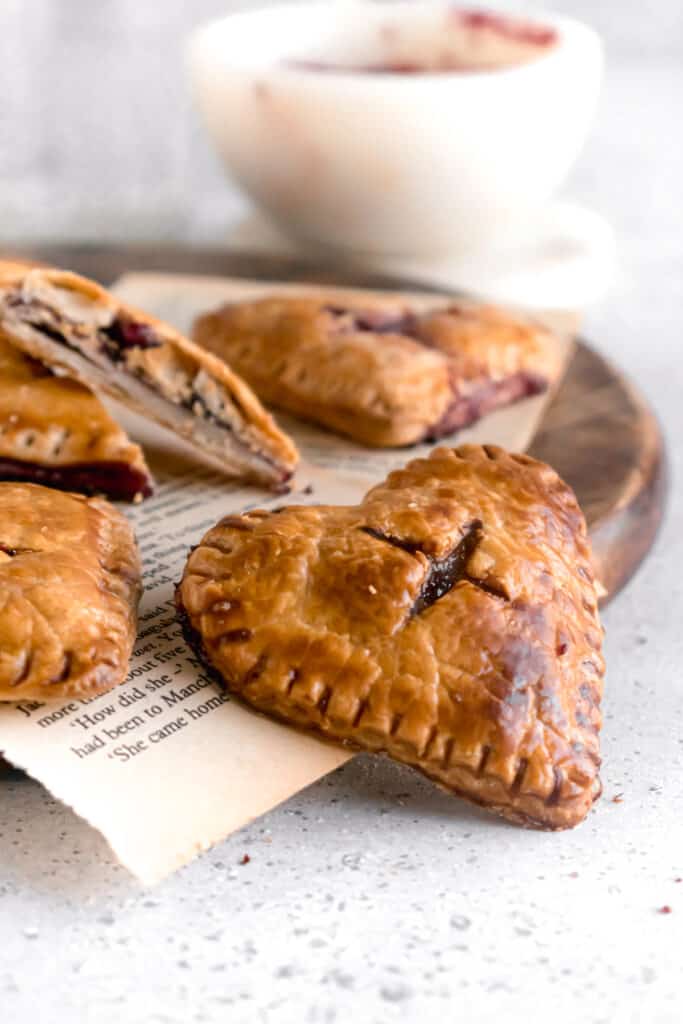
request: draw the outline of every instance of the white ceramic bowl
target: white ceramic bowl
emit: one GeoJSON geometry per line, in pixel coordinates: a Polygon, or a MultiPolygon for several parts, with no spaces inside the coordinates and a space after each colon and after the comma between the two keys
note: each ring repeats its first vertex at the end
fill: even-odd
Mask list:
{"type": "Polygon", "coordinates": [[[564,180],[582,146],[598,96],[602,67],[602,48],[596,32],[573,19],[543,14],[541,22],[557,31],[558,44],[526,64],[486,71],[415,74],[375,74],[342,70],[318,71],[295,65],[295,60],[361,66],[387,60],[387,40],[398,38],[434,48],[443,40],[445,19],[453,15],[452,5],[425,0],[419,3],[290,4],[235,14],[198,28],[189,41],[189,66],[196,99],[212,140],[229,173],[278,225],[295,238],[348,251],[392,255],[462,254],[524,234],[524,227],[564,180]]]}

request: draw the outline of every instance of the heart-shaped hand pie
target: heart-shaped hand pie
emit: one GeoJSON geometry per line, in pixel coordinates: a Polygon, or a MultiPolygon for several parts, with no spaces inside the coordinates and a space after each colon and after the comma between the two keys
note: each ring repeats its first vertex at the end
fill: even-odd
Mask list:
{"type": "Polygon", "coordinates": [[[290,507],[274,512],[256,511],[223,519],[191,554],[176,598],[189,640],[231,691],[262,711],[363,749],[383,752],[417,768],[449,790],[526,825],[554,829],[570,827],[582,820],[600,791],[598,738],[602,681],[601,630],[585,523],[574,495],[552,469],[528,457],[491,447],[465,446],[455,450],[443,449],[392,474],[356,507],[290,507]]]}
{"type": "Polygon", "coordinates": [[[136,632],[136,612],[141,589],[139,557],[133,533],[126,519],[106,501],[58,492],[37,485],[4,483],[0,485],[0,700],[90,698],[124,681],[136,632]]]}

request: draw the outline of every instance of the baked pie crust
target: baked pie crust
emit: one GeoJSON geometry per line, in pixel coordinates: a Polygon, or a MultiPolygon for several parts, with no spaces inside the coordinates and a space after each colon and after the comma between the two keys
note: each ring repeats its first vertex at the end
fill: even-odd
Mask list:
{"type": "Polygon", "coordinates": [[[71,379],[54,375],[41,363],[25,355],[0,330],[0,480],[26,481],[89,494],[103,494],[114,500],[139,500],[152,494],[153,481],[141,450],[114,421],[99,400],[83,385],[71,379]]]}
{"type": "Polygon", "coordinates": [[[489,305],[460,302],[418,313],[407,298],[352,293],[341,302],[338,292],[314,297],[277,296],[249,302],[226,305],[197,319],[192,334],[199,344],[231,364],[267,403],[326,426],[370,446],[402,446],[441,437],[467,426],[494,409],[545,390],[560,375],[561,359],[556,337],[539,325],[489,305]]]}
{"type": "Polygon", "coordinates": [[[457,449],[441,448],[393,473],[356,507],[293,507],[228,516],[210,530],[190,556],[175,598],[189,641],[229,691],[261,711],[360,749],[383,752],[416,768],[452,792],[528,826],[560,830],[580,823],[600,792],[598,739],[603,672],[602,635],[585,521],[573,494],[549,466],[495,447],[464,446],[457,449]]]}
{"type": "Polygon", "coordinates": [[[179,434],[225,474],[278,488],[291,476],[298,457],[294,444],[276,425],[248,386],[229,367],[162,322],[124,304],[93,281],[62,270],[0,263],[0,325],[15,345],[50,368],[78,379],[81,383],[110,395],[179,434]]]}
{"type": "Polygon", "coordinates": [[[137,607],[141,591],[139,556],[132,529],[121,513],[104,500],[59,492],[32,484],[0,483],[0,700],[10,701],[90,698],[124,681],[136,633],[137,607]]]}

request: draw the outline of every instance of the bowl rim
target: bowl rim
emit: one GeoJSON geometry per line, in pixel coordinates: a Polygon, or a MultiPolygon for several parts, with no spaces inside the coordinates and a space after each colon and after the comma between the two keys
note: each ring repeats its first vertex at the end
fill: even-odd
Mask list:
{"type": "MultiPolygon", "coordinates": [[[[603,51],[601,36],[589,24],[577,18],[551,11],[538,12],[524,7],[501,11],[474,4],[457,5],[450,0],[420,0],[420,10],[430,9],[436,12],[456,9],[491,11],[513,19],[532,22],[555,29],[559,35],[558,44],[527,62],[488,69],[468,69],[424,71],[409,75],[389,72],[380,75],[357,68],[326,68],[324,74],[295,64],[278,63],[276,58],[267,63],[252,62],[232,61],[229,46],[217,50],[216,33],[223,34],[235,23],[269,19],[270,14],[276,17],[310,16],[312,11],[322,14],[322,4],[311,4],[309,0],[287,0],[289,2],[236,11],[202,22],[191,31],[186,40],[186,60],[191,71],[208,62],[226,72],[246,74],[267,73],[291,81],[315,82],[316,88],[330,88],[343,84],[345,88],[361,87],[365,90],[432,88],[436,85],[468,87],[478,84],[507,81],[512,77],[517,78],[534,76],[578,51],[584,55],[588,46],[601,62],[603,51]]],[[[375,13],[380,6],[370,0],[338,0],[337,7],[345,12],[357,11],[359,16],[370,7],[375,13]]],[[[386,9],[394,17],[415,12],[416,0],[394,0],[386,9]]],[[[330,13],[330,7],[325,4],[325,10],[330,13]]]]}

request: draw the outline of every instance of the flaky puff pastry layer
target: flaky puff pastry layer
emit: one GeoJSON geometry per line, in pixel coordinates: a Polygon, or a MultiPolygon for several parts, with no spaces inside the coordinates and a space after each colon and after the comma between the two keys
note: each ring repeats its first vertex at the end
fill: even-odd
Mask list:
{"type": "Polygon", "coordinates": [[[32,484],[0,483],[0,700],[13,701],[93,697],[124,681],[136,633],[137,607],[141,591],[140,562],[134,535],[126,519],[107,501],[59,492],[32,484]]]}
{"type": "Polygon", "coordinates": [[[29,267],[0,260],[0,326],[15,346],[59,373],[66,374],[98,392],[106,393],[181,436],[202,456],[227,475],[279,489],[292,474],[299,456],[293,442],[279,428],[248,385],[223,362],[212,356],[165,323],[118,300],[94,281],[56,268],[29,267]]]}
{"type": "Polygon", "coordinates": [[[177,592],[177,604],[191,643],[228,689],[259,710],[360,749],[383,752],[418,769],[449,790],[522,824],[551,829],[569,828],[582,820],[600,791],[598,740],[603,671],[602,636],[585,522],[574,495],[551,468],[523,455],[511,455],[496,447],[467,446],[440,450],[393,473],[356,507],[289,507],[277,512],[256,511],[223,519],[192,552],[177,592]]]}

